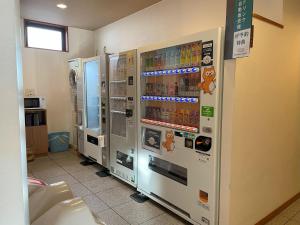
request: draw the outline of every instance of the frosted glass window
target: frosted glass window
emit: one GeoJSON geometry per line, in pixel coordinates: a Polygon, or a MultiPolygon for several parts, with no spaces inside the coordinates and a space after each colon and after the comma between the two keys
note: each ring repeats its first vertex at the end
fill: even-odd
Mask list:
{"type": "Polygon", "coordinates": [[[67,34],[68,28],[64,26],[44,23],[42,22],[26,20],[24,21],[25,35],[25,47],[44,49],[60,51],[67,51],[67,38],[67,34]]]}
{"type": "Polygon", "coordinates": [[[27,30],[28,47],[39,48],[49,49],[62,51],[62,35],[61,31],[52,30],[34,27],[28,27],[27,30]]]}

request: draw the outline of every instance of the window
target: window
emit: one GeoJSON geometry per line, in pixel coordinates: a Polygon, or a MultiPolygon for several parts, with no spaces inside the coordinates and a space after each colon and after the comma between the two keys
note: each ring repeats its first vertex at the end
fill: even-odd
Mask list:
{"type": "Polygon", "coordinates": [[[67,50],[68,52],[68,28],[64,26],[51,24],[35,21],[28,20],[24,20],[25,38],[25,46],[31,48],[36,48],[53,50],[66,52],[67,50]]]}

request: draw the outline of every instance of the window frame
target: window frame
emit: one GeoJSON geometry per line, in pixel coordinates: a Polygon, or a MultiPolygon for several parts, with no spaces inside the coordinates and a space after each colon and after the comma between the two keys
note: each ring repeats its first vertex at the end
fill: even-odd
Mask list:
{"type": "Polygon", "coordinates": [[[38,49],[54,51],[63,52],[69,52],[69,48],[68,31],[68,27],[66,26],[54,24],[38,21],[26,19],[24,19],[24,37],[25,47],[28,48],[38,49]],[[28,46],[28,41],[27,28],[29,27],[41,28],[43,29],[52,30],[61,32],[62,36],[62,50],[57,50],[53,49],[43,48],[32,47],[28,46]]]}

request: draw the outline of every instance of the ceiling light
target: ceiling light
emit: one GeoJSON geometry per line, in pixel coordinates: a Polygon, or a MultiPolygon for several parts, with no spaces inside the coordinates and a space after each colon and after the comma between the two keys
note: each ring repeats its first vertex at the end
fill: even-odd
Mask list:
{"type": "Polygon", "coordinates": [[[57,3],[57,7],[61,9],[66,9],[67,7],[67,5],[62,3],[58,4],[57,3]]]}

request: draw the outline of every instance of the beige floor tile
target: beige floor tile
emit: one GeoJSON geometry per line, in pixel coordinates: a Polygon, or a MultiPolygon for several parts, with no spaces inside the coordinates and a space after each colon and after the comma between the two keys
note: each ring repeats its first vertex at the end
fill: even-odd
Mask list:
{"type": "Polygon", "coordinates": [[[290,206],[287,208],[281,213],[280,214],[279,216],[283,216],[289,218],[290,218],[294,217],[297,213],[298,212],[297,208],[291,205],[292,206],[290,206]]]}
{"type": "Polygon", "coordinates": [[[120,182],[115,179],[111,178],[112,177],[107,177],[101,178],[96,175],[97,177],[98,178],[91,181],[85,182],[83,183],[88,189],[94,193],[97,193],[102,192],[109,189],[122,185],[120,182]]]}
{"type": "Polygon", "coordinates": [[[55,159],[64,158],[73,157],[75,156],[74,153],[73,153],[70,151],[66,151],[62,152],[49,152],[48,156],[49,156],[50,159],[55,159]]]}
{"type": "Polygon", "coordinates": [[[288,207],[288,209],[298,212],[300,212],[300,201],[298,200],[292,204],[288,207]]]}
{"type": "Polygon", "coordinates": [[[61,165],[63,169],[67,171],[68,173],[73,174],[79,172],[87,171],[91,173],[94,173],[86,167],[82,166],[79,162],[73,163],[72,161],[72,164],[70,163],[62,165],[61,165]]]}
{"type": "Polygon", "coordinates": [[[77,197],[82,197],[93,194],[86,188],[86,187],[79,183],[75,183],[77,184],[73,184],[69,185],[71,189],[74,196],[77,197]]]}
{"type": "Polygon", "coordinates": [[[268,223],[265,225],[284,225],[288,222],[289,218],[285,217],[281,215],[280,215],[276,217],[268,223]]]}
{"type": "Polygon", "coordinates": [[[96,214],[109,208],[105,203],[98,198],[96,197],[98,196],[91,194],[93,195],[88,195],[84,197],[83,198],[83,199],[88,206],[91,211],[96,214]]]}
{"type": "Polygon", "coordinates": [[[122,186],[106,190],[97,194],[98,197],[111,207],[117,206],[128,202],[131,201],[130,195],[134,193],[134,190],[124,185],[122,185],[122,186]]]}
{"type": "Polygon", "coordinates": [[[93,165],[85,167],[87,168],[93,172],[94,172],[94,173],[99,171],[102,169],[98,166],[96,165],[93,165]]]}
{"type": "Polygon", "coordinates": [[[121,205],[113,208],[118,214],[128,222],[133,225],[141,224],[147,221],[164,213],[164,212],[150,201],[148,201],[144,203],[137,203],[133,201],[121,205]]]}
{"type": "Polygon", "coordinates": [[[300,222],[300,212],[298,212],[292,219],[297,221],[300,222]]]}
{"type": "Polygon", "coordinates": [[[129,225],[126,221],[111,209],[107,209],[109,210],[106,210],[97,214],[98,220],[106,225],[129,225]]]}
{"type": "Polygon", "coordinates": [[[32,171],[35,170],[37,170],[49,167],[55,167],[57,166],[55,162],[54,162],[48,158],[37,158],[39,159],[35,159],[33,162],[29,162],[27,165],[28,169],[32,171]]]}
{"type": "Polygon", "coordinates": [[[179,219],[172,215],[165,213],[148,221],[144,223],[141,224],[144,225],[181,225],[190,224],[187,222],[183,222],[183,220],[179,219]]]}
{"type": "Polygon", "coordinates": [[[289,221],[285,224],[283,225],[300,225],[300,222],[292,219],[292,220],[289,221]]]}
{"type": "Polygon", "coordinates": [[[82,183],[83,183],[96,180],[100,178],[96,175],[96,174],[89,170],[83,169],[82,171],[71,173],[70,171],[70,173],[73,177],[82,183]]]}
{"type": "Polygon", "coordinates": [[[59,167],[50,167],[46,168],[38,170],[33,170],[32,172],[34,176],[35,177],[40,179],[45,180],[49,178],[65,175],[68,175],[66,171],[59,167]]]}
{"type": "Polygon", "coordinates": [[[60,166],[68,165],[73,164],[78,164],[80,163],[80,159],[76,157],[71,157],[69,158],[61,158],[53,160],[54,162],[60,166]]]}
{"type": "Polygon", "coordinates": [[[62,181],[64,181],[68,184],[70,184],[68,185],[74,184],[79,182],[70,175],[68,173],[67,175],[63,175],[55,177],[48,178],[44,181],[49,184],[50,184],[62,181]]]}

